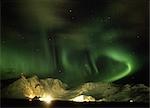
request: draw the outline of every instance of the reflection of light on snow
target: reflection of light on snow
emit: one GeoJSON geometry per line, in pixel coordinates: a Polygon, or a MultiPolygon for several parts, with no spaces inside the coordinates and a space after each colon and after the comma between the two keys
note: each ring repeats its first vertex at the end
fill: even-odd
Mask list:
{"type": "Polygon", "coordinates": [[[41,97],[38,99],[41,101],[43,101],[47,103],[52,103],[50,102],[54,99],[49,95],[41,97]]]}
{"type": "Polygon", "coordinates": [[[83,95],[79,96],[78,96],[70,100],[78,102],[83,102],[84,100],[84,99],[83,95]]]}
{"type": "Polygon", "coordinates": [[[93,98],[94,97],[81,95],[76,97],[72,99],[69,99],[76,102],[86,102],[95,101],[95,99],[93,98]]]}
{"type": "Polygon", "coordinates": [[[107,100],[104,98],[100,99],[97,101],[102,102],[107,100]]]}
{"type": "MultiPolygon", "coordinates": [[[[44,94],[44,95],[39,98],[38,99],[38,100],[43,101],[47,103],[49,103],[54,99],[49,95],[44,94]]],[[[30,101],[35,100],[33,99],[37,96],[31,94],[27,96],[29,100],[30,101]]]]}

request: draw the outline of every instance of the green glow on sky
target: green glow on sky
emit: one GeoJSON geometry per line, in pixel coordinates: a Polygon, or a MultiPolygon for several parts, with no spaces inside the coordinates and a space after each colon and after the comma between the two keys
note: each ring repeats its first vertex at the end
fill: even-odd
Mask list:
{"type": "Polygon", "coordinates": [[[127,69],[123,71],[122,72],[122,73],[116,76],[114,76],[114,77],[109,79],[109,81],[111,81],[112,82],[122,78],[128,75],[132,72],[131,65],[129,64],[125,64],[127,65],[127,69]]]}
{"type": "Polygon", "coordinates": [[[60,79],[66,83],[74,85],[84,83],[82,82],[95,81],[112,82],[118,80],[134,73],[138,66],[137,58],[133,56],[129,50],[125,47],[121,47],[120,43],[119,45],[115,44],[118,42],[111,43],[110,44],[108,40],[115,41],[117,36],[120,34],[114,30],[110,30],[110,33],[106,33],[99,30],[97,25],[95,29],[90,29],[91,28],[90,24],[87,28],[83,27],[85,29],[78,30],[78,33],[74,33],[73,31],[70,33],[61,35],[63,36],[57,40],[57,49],[60,52],[55,52],[55,47],[53,45],[53,41],[48,42],[48,37],[46,31],[42,30],[38,34],[41,38],[36,43],[35,41],[33,45],[28,43],[29,46],[24,46],[20,47],[15,45],[15,48],[8,46],[2,47],[2,60],[0,64],[1,67],[2,79],[6,79],[19,77],[23,73],[28,76],[35,75],[35,74],[41,77],[54,77],[60,79]],[[40,48],[39,53],[35,52],[35,46],[40,48]],[[106,38],[105,40],[103,36],[98,36],[99,33],[102,33],[106,38]],[[91,31],[93,34],[92,36],[88,35],[91,31]],[[69,36],[67,39],[62,38],[62,37],[69,36]],[[61,70],[60,64],[64,68],[61,70]],[[60,70],[63,72],[62,73],[58,71],[60,70]],[[114,47],[118,45],[120,47],[114,47]],[[102,64],[105,67],[101,67],[102,64]]]}
{"type": "Polygon", "coordinates": [[[51,60],[48,60],[48,56],[47,58],[42,57],[42,55],[31,55],[35,52],[29,53],[28,53],[21,51],[19,52],[18,50],[14,51],[16,50],[11,51],[13,50],[6,48],[4,48],[6,51],[3,50],[1,54],[1,63],[0,63],[2,79],[14,78],[19,77],[23,72],[26,75],[33,75],[38,73],[39,75],[43,75],[43,71],[45,75],[48,75],[49,71],[51,71],[51,67],[50,69],[49,66],[52,65],[51,60]]]}
{"type": "Polygon", "coordinates": [[[139,67],[138,64],[138,63],[135,57],[134,57],[129,53],[119,49],[115,49],[111,48],[106,50],[106,56],[107,54],[110,58],[111,57],[115,60],[119,61],[125,64],[126,65],[126,69],[121,71],[122,72],[118,72],[118,74],[112,77],[107,80],[106,78],[105,81],[109,81],[112,82],[120,79],[126,76],[131,75],[134,71],[135,73],[135,70],[139,67]]]}
{"type": "MultiPolygon", "coordinates": [[[[4,32],[2,37],[5,42],[0,46],[2,51],[1,56],[0,65],[1,79],[18,78],[23,73],[28,76],[36,75],[40,77],[52,77],[57,78],[70,85],[75,85],[91,81],[98,81],[111,82],[119,80],[135,73],[143,63],[140,57],[145,56],[141,49],[141,55],[137,53],[138,51],[139,43],[143,43],[145,42],[143,38],[145,34],[139,33],[141,28],[134,31],[137,26],[141,26],[141,24],[136,23],[136,22],[132,24],[133,21],[127,21],[127,26],[124,20],[120,20],[127,14],[121,11],[116,15],[110,15],[111,8],[106,11],[102,12],[96,11],[95,15],[90,16],[79,15],[82,14],[85,11],[81,5],[82,12],[78,15],[76,8],[78,8],[78,5],[72,13],[68,13],[68,6],[70,2],[73,6],[73,1],[63,0],[42,0],[17,0],[16,6],[14,10],[17,15],[15,19],[18,18],[18,21],[16,21],[16,27],[7,25],[6,21],[3,26],[6,27],[3,32],[4,32]],[[129,30],[128,26],[135,29],[129,30]],[[73,16],[70,15],[75,15],[73,19],[69,19],[73,16]],[[23,35],[24,39],[19,38],[23,35]],[[137,33],[138,35],[141,38],[137,38],[137,33]]],[[[132,19],[135,21],[135,16],[128,15],[134,17],[127,20],[132,19]]],[[[129,10],[133,9],[131,8],[125,7],[129,10]]],[[[140,18],[137,14],[136,18],[140,18]]],[[[143,14],[140,16],[143,17],[143,14]]],[[[115,10],[113,12],[117,12],[115,10]]]]}

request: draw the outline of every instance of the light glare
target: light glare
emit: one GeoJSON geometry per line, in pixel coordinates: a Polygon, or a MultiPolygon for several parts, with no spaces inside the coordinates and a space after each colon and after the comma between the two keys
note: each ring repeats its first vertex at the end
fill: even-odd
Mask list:
{"type": "Polygon", "coordinates": [[[43,101],[47,103],[52,103],[50,102],[54,99],[49,95],[47,96],[45,96],[38,99],[41,101],[43,101]]]}

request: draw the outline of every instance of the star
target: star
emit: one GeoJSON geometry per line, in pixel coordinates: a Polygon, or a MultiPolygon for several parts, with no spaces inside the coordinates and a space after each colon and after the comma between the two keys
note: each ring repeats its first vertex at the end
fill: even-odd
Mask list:
{"type": "Polygon", "coordinates": [[[111,18],[112,17],[108,16],[107,19],[110,20],[111,18]]]}
{"type": "Polygon", "coordinates": [[[61,73],[62,71],[61,70],[57,71],[61,73]]]}
{"type": "Polygon", "coordinates": [[[22,40],[26,38],[22,36],[21,38],[22,40]]]}
{"type": "Polygon", "coordinates": [[[74,17],[73,15],[71,18],[72,20],[76,18],[74,17]]]}
{"type": "Polygon", "coordinates": [[[50,41],[53,39],[49,38],[47,39],[50,41]]]}
{"type": "Polygon", "coordinates": [[[140,38],[139,34],[138,36],[135,37],[140,38]]]}
{"type": "Polygon", "coordinates": [[[69,12],[72,13],[72,9],[69,9],[69,12]]]}

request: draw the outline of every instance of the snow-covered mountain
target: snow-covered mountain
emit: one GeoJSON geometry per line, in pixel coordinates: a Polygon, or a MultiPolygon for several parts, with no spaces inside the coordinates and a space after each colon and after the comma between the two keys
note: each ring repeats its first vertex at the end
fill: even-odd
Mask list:
{"type": "Polygon", "coordinates": [[[7,98],[27,98],[42,97],[48,95],[49,95],[54,98],[52,99],[61,100],[69,100],[78,101],[78,99],[81,99],[82,101],[86,100],[91,101],[106,101],[110,102],[114,101],[116,102],[129,101],[144,102],[148,102],[149,100],[149,92],[150,88],[142,84],[139,84],[132,86],[128,84],[124,85],[118,85],[110,83],[104,83],[100,82],[94,83],[90,82],[79,86],[76,88],[68,90],[67,88],[68,88],[67,84],[66,84],[61,81],[57,79],[49,78],[44,79],[40,79],[36,76],[34,76],[30,78],[25,78],[23,75],[21,78],[9,85],[8,86],[8,87],[2,90],[2,97],[7,98]]]}

